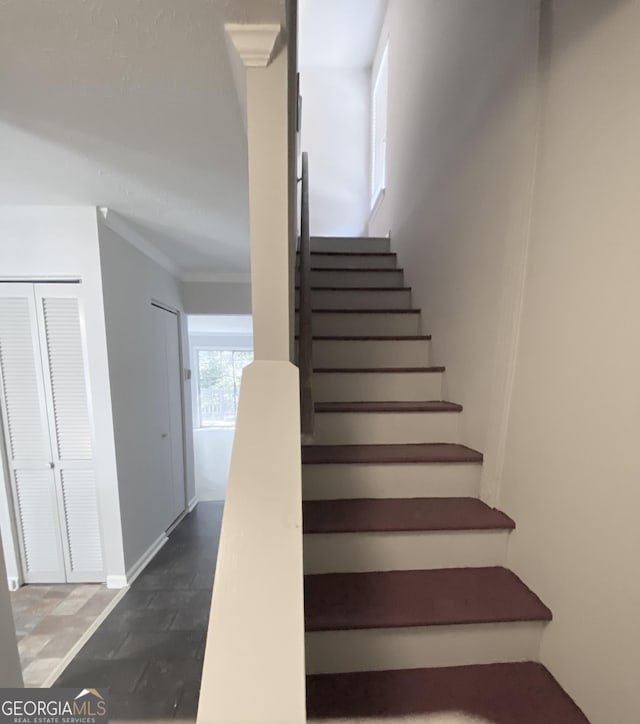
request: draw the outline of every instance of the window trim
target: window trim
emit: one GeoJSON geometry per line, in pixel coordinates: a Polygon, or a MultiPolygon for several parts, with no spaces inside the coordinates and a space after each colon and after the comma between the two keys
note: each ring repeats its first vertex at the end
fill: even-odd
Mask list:
{"type": "Polygon", "coordinates": [[[386,158],[387,154],[388,106],[389,60],[389,38],[387,38],[384,45],[371,87],[371,144],[370,151],[371,157],[370,180],[370,210],[371,216],[375,213],[383,199],[386,188],[386,173],[387,169],[386,158]],[[377,155],[376,150],[378,146],[376,136],[376,96],[378,87],[384,71],[386,73],[387,81],[386,93],[384,99],[384,123],[385,127],[384,136],[381,140],[382,156],[380,185],[376,186],[377,155]]]}
{"type": "MultiPolygon", "coordinates": [[[[210,425],[202,425],[200,382],[200,376],[199,355],[201,351],[231,352],[232,354],[238,352],[249,352],[253,354],[253,347],[240,348],[238,347],[230,348],[224,345],[207,344],[207,345],[200,344],[192,345],[192,352],[195,363],[195,383],[193,387],[194,411],[194,416],[195,429],[199,430],[216,429],[223,429],[210,425]]],[[[234,392],[234,397],[236,397],[236,405],[239,400],[239,390],[234,392]]]]}

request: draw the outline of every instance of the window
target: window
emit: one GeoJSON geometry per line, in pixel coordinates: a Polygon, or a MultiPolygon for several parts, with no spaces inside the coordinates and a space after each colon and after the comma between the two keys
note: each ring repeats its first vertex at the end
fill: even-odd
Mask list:
{"type": "Polygon", "coordinates": [[[371,170],[371,209],[375,208],[382,196],[386,183],[386,158],[387,124],[388,74],[388,41],[382,54],[373,84],[372,95],[371,170]]]}
{"type": "Polygon", "coordinates": [[[225,350],[197,348],[197,363],[198,427],[207,427],[231,428],[235,427],[242,369],[253,360],[253,352],[248,350],[225,350]]]}

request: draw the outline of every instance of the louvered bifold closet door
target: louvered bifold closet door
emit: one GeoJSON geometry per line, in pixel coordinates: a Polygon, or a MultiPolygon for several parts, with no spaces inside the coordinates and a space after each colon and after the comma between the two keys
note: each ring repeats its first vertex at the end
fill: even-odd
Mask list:
{"type": "Polygon", "coordinates": [[[45,352],[43,362],[54,459],[60,508],[64,512],[63,541],[67,564],[67,580],[71,582],[104,581],[104,571],[94,461],[92,428],[87,380],[87,369],[83,338],[80,302],[75,285],[59,285],[37,284],[36,291],[40,335],[45,352]]]}
{"type": "Polygon", "coordinates": [[[0,283],[0,400],[2,411],[2,430],[9,474],[15,524],[22,561],[23,576],[26,583],[65,582],[65,563],[55,473],[52,467],[53,457],[50,442],[39,342],[33,284],[0,283]]]}

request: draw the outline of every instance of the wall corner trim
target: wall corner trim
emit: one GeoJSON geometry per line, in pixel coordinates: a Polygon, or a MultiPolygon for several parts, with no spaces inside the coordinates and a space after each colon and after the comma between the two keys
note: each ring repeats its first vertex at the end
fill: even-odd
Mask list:
{"type": "Polygon", "coordinates": [[[282,30],[281,25],[271,23],[247,24],[225,23],[225,29],[246,67],[267,67],[272,60],[276,46],[282,30]]]}
{"type": "Polygon", "coordinates": [[[187,508],[187,514],[192,512],[195,509],[199,502],[198,496],[194,496],[188,503],[187,508]]]}
{"type": "Polygon", "coordinates": [[[163,253],[131,226],[125,218],[107,207],[99,207],[99,212],[103,218],[104,224],[116,234],[126,241],[140,252],[159,265],[177,279],[180,275],[180,269],[167,255],[163,253]]]}

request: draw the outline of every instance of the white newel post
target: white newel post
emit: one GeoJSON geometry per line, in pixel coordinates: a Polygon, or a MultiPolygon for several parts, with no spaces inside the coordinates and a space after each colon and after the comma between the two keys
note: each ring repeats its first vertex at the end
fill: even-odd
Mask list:
{"type": "Polygon", "coordinates": [[[288,126],[287,63],[286,44],[281,42],[281,25],[275,24],[239,25],[228,23],[225,27],[246,68],[246,83],[251,265],[252,307],[254,334],[254,355],[256,360],[289,360],[289,279],[288,156],[288,126]]]}
{"type": "Polygon", "coordinates": [[[255,361],[244,370],[217,563],[198,711],[198,724],[305,724],[305,690],[300,432],[298,370],[290,361],[290,289],[291,273],[290,224],[289,90],[289,56],[278,25],[226,25],[225,27],[246,68],[246,84],[252,296],[255,361]]]}

